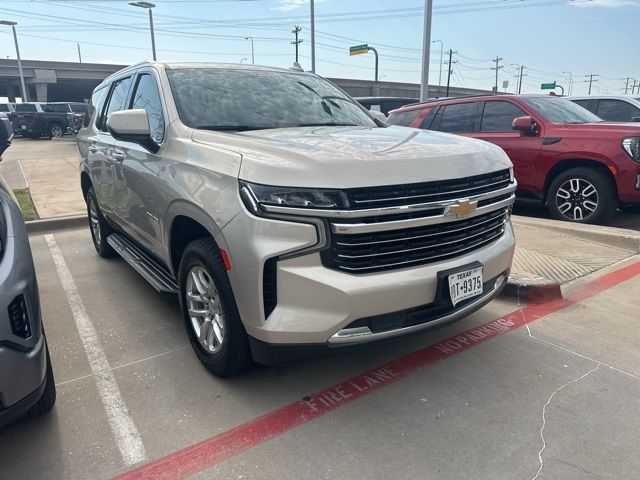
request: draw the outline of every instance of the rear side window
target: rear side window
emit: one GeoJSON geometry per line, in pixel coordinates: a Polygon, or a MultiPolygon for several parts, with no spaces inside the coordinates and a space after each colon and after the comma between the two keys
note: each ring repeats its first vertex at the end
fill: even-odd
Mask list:
{"type": "Polygon", "coordinates": [[[474,131],[475,120],[477,103],[461,103],[459,104],[451,104],[443,106],[440,108],[430,129],[452,133],[466,133],[474,131]]]}
{"type": "Polygon", "coordinates": [[[513,120],[518,117],[527,115],[524,111],[512,103],[504,101],[486,101],[484,107],[480,130],[482,132],[511,132],[513,120]]]}
{"type": "Polygon", "coordinates": [[[70,112],[70,109],[68,104],[48,104],[44,106],[44,110],[45,112],[66,113],[70,112]]]}
{"type": "Polygon", "coordinates": [[[588,99],[584,99],[582,100],[572,100],[574,103],[586,109],[595,114],[596,112],[596,108],[595,101],[588,99]]]}
{"type": "Polygon", "coordinates": [[[387,120],[387,123],[394,125],[410,126],[422,111],[421,109],[416,109],[412,110],[404,111],[392,113],[387,120]]]}
{"type": "Polygon", "coordinates": [[[17,112],[23,112],[28,113],[33,112],[37,112],[37,109],[35,104],[17,104],[15,110],[17,112]]]}
{"type": "Polygon", "coordinates": [[[613,122],[630,122],[633,117],[640,116],[640,109],[631,104],[621,100],[609,99],[602,99],[598,101],[597,114],[602,120],[613,122]]]}
{"type": "Polygon", "coordinates": [[[128,77],[114,82],[108,102],[107,106],[104,110],[97,125],[97,128],[103,131],[107,131],[106,123],[110,114],[116,111],[123,110],[126,106],[126,102],[130,86],[132,81],[131,77],[128,77]]]}
{"type": "Polygon", "coordinates": [[[152,138],[157,143],[161,143],[163,139],[165,125],[162,105],[158,88],[155,80],[153,76],[149,74],[141,74],[138,79],[135,91],[132,97],[131,109],[144,109],[147,114],[152,138]]]}
{"type": "Polygon", "coordinates": [[[102,112],[105,98],[109,90],[106,86],[100,89],[93,92],[88,105],[84,120],[84,127],[88,127],[96,116],[96,112],[102,112]]]}

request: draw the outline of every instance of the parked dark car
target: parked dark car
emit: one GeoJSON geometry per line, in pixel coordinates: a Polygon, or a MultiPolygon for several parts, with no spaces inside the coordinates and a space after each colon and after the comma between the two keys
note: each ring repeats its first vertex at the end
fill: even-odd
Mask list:
{"type": "Polygon", "coordinates": [[[32,417],[47,413],[53,406],[56,399],[55,383],[46,340],[41,320],[38,287],[30,248],[25,225],[19,208],[6,185],[0,176],[0,427],[10,423],[24,416],[32,417]]]}
{"type": "Polygon", "coordinates": [[[385,115],[388,115],[389,111],[399,108],[406,105],[419,102],[419,99],[415,98],[395,97],[354,97],[358,102],[368,110],[381,112],[385,115]]]}
{"type": "Polygon", "coordinates": [[[16,104],[14,113],[11,118],[13,126],[14,133],[30,138],[38,138],[43,135],[50,137],[61,137],[69,131],[69,109],[68,104],[48,104],[32,102],[16,104]]]}
{"type": "Polygon", "coordinates": [[[13,137],[12,125],[6,113],[0,112],[0,159],[2,154],[11,144],[13,137]]]}
{"type": "Polygon", "coordinates": [[[10,121],[12,115],[15,110],[15,104],[11,103],[0,103],[0,113],[2,113],[6,114],[10,121]]]}
{"type": "Polygon", "coordinates": [[[603,223],[614,214],[618,206],[640,203],[640,123],[608,123],[566,98],[537,95],[501,95],[489,96],[462,97],[407,106],[391,112],[387,123],[459,134],[488,141],[501,147],[509,156],[514,165],[515,176],[518,181],[518,196],[543,200],[554,219],[585,223],[603,223]]]}

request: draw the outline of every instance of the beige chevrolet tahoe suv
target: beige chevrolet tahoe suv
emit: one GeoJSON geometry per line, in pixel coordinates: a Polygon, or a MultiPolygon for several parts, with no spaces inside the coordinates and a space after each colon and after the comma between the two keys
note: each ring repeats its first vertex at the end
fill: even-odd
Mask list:
{"type": "Polygon", "coordinates": [[[239,373],[252,362],[271,363],[416,332],[462,318],[486,304],[500,292],[509,274],[514,248],[510,212],[516,187],[510,160],[498,146],[468,138],[387,125],[372,116],[341,90],[316,75],[299,71],[239,65],[144,63],[115,73],[94,90],[85,126],[78,134],[82,191],[87,202],[92,238],[100,256],[120,255],[161,293],[178,297],[186,330],[196,355],[211,372],[224,376],[239,373]]]}

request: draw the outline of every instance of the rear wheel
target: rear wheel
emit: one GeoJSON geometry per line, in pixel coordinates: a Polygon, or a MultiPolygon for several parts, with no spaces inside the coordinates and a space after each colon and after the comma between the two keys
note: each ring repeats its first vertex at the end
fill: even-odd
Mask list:
{"type": "Polygon", "coordinates": [[[580,167],[567,170],[555,177],[550,184],[547,196],[547,208],[554,219],[582,223],[604,223],[615,214],[617,207],[617,199],[615,187],[610,179],[603,172],[590,168],[584,168],[580,167]]]}
{"type": "Polygon", "coordinates": [[[64,135],[64,131],[63,126],[57,123],[53,123],[49,125],[48,134],[51,139],[52,138],[59,138],[63,136],[64,135]]]}
{"type": "Polygon", "coordinates": [[[103,257],[108,258],[115,256],[115,252],[107,241],[107,237],[113,232],[111,228],[106,221],[99,208],[93,188],[91,186],[86,194],[87,209],[91,234],[94,246],[98,254],[103,257]]]}
{"type": "Polygon", "coordinates": [[[194,352],[205,367],[214,374],[223,377],[235,375],[247,369],[251,364],[251,358],[248,337],[239,315],[232,290],[219,249],[211,238],[201,238],[190,243],[185,250],[180,263],[178,278],[180,297],[180,305],[187,333],[194,352]]]}

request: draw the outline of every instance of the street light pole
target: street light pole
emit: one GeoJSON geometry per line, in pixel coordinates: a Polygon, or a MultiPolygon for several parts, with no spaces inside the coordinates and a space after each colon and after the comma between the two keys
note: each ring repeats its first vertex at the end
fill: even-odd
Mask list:
{"type": "Polygon", "coordinates": [[[438,86],[441,87],[442,68],[443,62],[443,42],[440,40],[435,40],[431,42],[433,43],[437,43],[436,42],[440,43],[440,62],[439,75],[439,79],[438,86]]]}
{"type": "Polygon", "coordinates": [[[130,2],[129,5],[138,7],[143,8],[148,10],[151,37],[152,47],[153,60],[156,61],[157,59],[156,55],[156,51],[153,20],[152,10],[156,5],[152,3],[143,1],[137,1],[135,2],[130,2]]]}
{"type": "Polygon", "coordinates": [[[421,80],[420,99],[422,102],[427,100],[428,96],[429,69],[431,28],[432,6],[432,0],[425,0],[424,14],[423,37],[422,68],[421,80]]]}
{"type": "Polygon", "coordinates": [[[310,0],[310,23],[311,45],[311,73],[315,73],[316,62],[315,53],[315,11],[314,0],[310,0]]]}
{"type": "Polygon", "coordinates": [[[23,102],[28,102],[28,97],[24,79],[24,75],[21,60],[18,43],[17,35],[15,25],[17,25],[17,22],[5,20],[0,20],[0,24],[3,25],[11,26],[13,34],[18,64],[20,79],[21,83],[22,99],[23,102]]]}
{"type": "Polygon", "coordinates": [[[255,64],[254,51],[254,41],[253,37],[249,36],[250,37],[245,37],[245,40],[251,40],[251,48],[252,60],[252,64],[255,64]]]}

